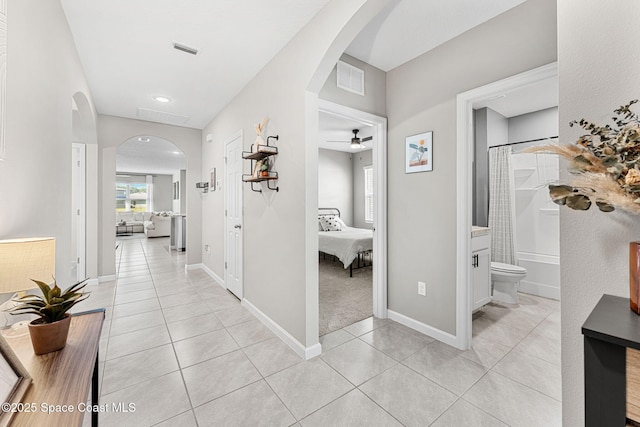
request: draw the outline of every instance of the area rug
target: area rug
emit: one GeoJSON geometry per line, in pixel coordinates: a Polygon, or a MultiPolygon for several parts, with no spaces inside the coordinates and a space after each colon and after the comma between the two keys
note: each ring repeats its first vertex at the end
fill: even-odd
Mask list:
{"type": "Polygon", "coordinates": [[[350,325],[356,322],[372,316],[372,268],[368,267],[353,271],[353,277],[349,277],[349,270],[343,268],[343,264],[339,260],[333,261],[333,256],[326,256],[325,260],[321,255],[319,266],[319,332],[321,336],[350,325]]]}

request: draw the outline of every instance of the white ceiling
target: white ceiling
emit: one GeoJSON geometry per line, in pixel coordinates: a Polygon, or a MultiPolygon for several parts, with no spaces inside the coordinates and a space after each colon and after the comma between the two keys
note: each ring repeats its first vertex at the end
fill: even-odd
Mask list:
{"type": "MultiPolygon", "coordinates": [[[[85,0],[61,0],[75,41],[97,110],[101,114],[141,119],[202,129],[329,0],[134,0],[89,1],[85,0]],[[199,49],[199,54],[195,56],[173,49],[173,41],[199,49]],[[171,103],[162,104],[152,99],[159,94],[171,98],[171,103]]],[[[525,0],[400,0],[378,18],[368,25],[347,50],[349,54],[384,70],[392,69],[525,0]]]]}
{"type": "Polygon", "coordinates": [[[146,136],[149,140],[148,142],[140,141],[138,137],[127,140],[117,148],[116,157],[116,172],[121,173],[146,174],[163,174],[170,175],[182,169],[187,169],[187,163],[186,157],[182,151],[172,143],[163,139],[151,136],[146,136]]]}
{"type": "Polygon", "coordinates": [[[134,0],[89,1],[85,0],[61,0],[98,112],[103,114],[154,121],[202,129],[313,16],[326,4],[329,0],[134,0]],[[198,55],[194,56],[174,49],[172,45],[174,41],[199,49],[198,55]],[[162,105],[152,98],[158,95],[168,96],[173,101],[162,105]],[[138,116],[138,108],[151,110],[142,116],[138,116]]]}
{"type": "Polygon", "coordinates": [[[318,146],[320,148],[353,153],[373,148],[374,140],[362,142],[364,148],[358,149],[354,149],[350,147],[350,142],[353,135],[352,129],[359,129],[358,137],[362,139],[373,135],[373,127],[350,119],[324,112],[319,112],[319,123],[318,146]]]}
{"type": "Polygon", "coordinates": [[[506,92],[499,97],[475,103],[472,108],[477,109],[488,107],[507,118],[545,109],[558,106],[558,80],[555,76],[554,78],[546,79],[539,82],[510,91],[506,92]]]}
{"type": "Polygon", "coordinates": [[[357,37],[345,52],[382,70],[388,71],[413,59],[478,25],[524,2],[526,0],[402,0],[370,23],[357,37]]]}

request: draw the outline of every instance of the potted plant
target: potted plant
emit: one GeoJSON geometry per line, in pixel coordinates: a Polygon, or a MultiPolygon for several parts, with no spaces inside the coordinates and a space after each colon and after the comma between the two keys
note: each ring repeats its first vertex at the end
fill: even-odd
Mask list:
{"type": "Polygon", "coordinates": [[[262,177],[267,177],[269,174],[269,162],[267,158],[264,158],[260,167],[260,172],[262,177]]]}
{"type": "Polygon", "coordinates": [[[34,314],[40,317],[29,323],[29,331],[35,354],[39,355],[63,349],[66,344],[71,319],[71,315],[67,313],[73,306],[87,298],[89,294],[81,291],[86,285],[86,279],[77,283],[62,291],[58,286],[54,278],[53,288],[42,281],[32,280],[42,291],[42,296],[29,294],[12,300],[18,304],[9,310],[12,315],[25,314],[34,314]]]}

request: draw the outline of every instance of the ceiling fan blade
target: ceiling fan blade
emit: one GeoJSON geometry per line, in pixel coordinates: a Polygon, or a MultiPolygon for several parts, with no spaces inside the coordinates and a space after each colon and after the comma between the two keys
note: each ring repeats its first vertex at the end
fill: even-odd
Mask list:
{"type": "Polygon", "coordinates": [[[371,136],[363,138],[362,137],[361,142],[364,142],[372,140],[374,138],[371,136]]]}

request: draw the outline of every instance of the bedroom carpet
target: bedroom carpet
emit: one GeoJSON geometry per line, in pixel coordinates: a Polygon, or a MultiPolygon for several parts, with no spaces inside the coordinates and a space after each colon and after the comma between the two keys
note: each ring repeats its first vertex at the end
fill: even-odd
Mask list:
{"type": "Polygon", "coordinates": [[[349,271],[344,269],[340,260],[332,261],[333,257],[329,256],[324,259],[320,255],[319,270],[319,335],[321,336],[372,316],[372,268],[368,267],[353,271],[353,277],[349,278],[349,271]]]}

